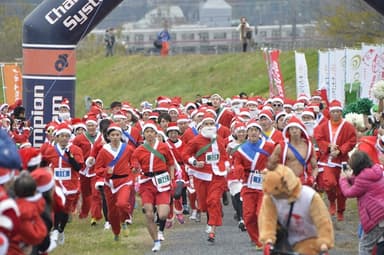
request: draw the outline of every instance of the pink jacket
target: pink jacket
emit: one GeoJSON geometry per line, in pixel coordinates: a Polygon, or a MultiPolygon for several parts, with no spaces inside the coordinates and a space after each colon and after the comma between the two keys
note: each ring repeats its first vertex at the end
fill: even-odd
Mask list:
{"type": "Polygon", "coordinates": [[[352,185],[349,183],[347,178],[340,178],[340,187],[345,197],[349,198],[356,197],[358,201],[358,206],[361,223],[366,234],[381,221],[384,220],[384,185],[383,170],[382,166],[376,164],[370,168],[363,169],[360,174],[352,179],[352,185]]]}

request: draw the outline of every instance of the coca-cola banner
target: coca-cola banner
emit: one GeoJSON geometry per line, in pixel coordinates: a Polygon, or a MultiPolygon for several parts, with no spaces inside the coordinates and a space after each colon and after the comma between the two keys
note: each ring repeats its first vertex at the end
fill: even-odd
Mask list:
{"type": "Polygon", "coordinates": [[[270,82],[270,97],[276,96],[285,97],[284,84],[280,65],[279,60],[280,51],[278,50],[270,50],[267,55],[266,58],[267,63],[270,82]]]}

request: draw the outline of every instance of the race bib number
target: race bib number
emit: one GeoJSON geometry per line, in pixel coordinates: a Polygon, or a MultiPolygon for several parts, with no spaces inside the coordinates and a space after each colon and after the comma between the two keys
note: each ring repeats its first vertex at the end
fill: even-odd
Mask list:
{"type": "Polygon", "coordinates": [[[71,169],[69,168],[54,168],[54,179],[59,180],[71,180],[71,169]]]}
{"type": "Polygon", "coordinates": [[[170,185],[171,183],[170,177],[168,172],[167,172],[154,176],[156,185],[159,189],[160,188],[165,187],[170,185]]]}
{"type": "Polygon", "coordinates": [[[218,163],[220,158],[220,154],[216,153],[208,152],[210,153],[206,153],[206,162],[209,163],[218,163]]]}
{"type": "Polygon", "coordinates": [[[255,173],[250,173],[247,184],[248,188],[261,190],[262,188],[262,181],[263,179],[262,174],[261,174],[258,172],[253,172],[255,173]]]}

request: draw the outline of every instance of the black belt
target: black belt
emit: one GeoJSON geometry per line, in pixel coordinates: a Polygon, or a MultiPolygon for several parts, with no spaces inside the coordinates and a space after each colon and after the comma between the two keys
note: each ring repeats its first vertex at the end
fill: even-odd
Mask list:
{"type": "Polygon", "coordinates": [[[112,179],[118,179],[128,177],[128,174],[122,175],[118,175],[114,174],[109,178],[112,179]]]}
{"type": "Polygon", "coordinates": [[[149,172],[143,174],[148,177],[153,177],[164,173],[168,171],[159,171],[157,172],[149,172]]]}

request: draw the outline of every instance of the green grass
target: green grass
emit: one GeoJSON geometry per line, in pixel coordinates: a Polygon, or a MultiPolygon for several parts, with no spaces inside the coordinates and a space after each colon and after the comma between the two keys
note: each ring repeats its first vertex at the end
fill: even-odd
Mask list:
{"type": "MultiPolygon", "coordinates": [[[[100,221],[96,226],[90,226],[90,218],[80,220],[77,214],[72,216],[72,221],[66,226],[65,233],[65,244],[57,248],[50,254],[55,255],[71,255],[75,254],[82,255],[105,254],[124,255],[128,254],[135,255],[143,254],[152,248],[152,241],[145,227],[144,220],[145,222],[144,216],[139,209],[135,209],[134,214],[134,224],[129,226],[129,236],[125,237],[120,233],[120,241],[114,241],[114,233],[110,230],[104,230],[103,228],[104,220],[100,221]]],[[[139,205],[141,200],[136,200],[139,205]]]]}
{"type": "MultiPolygon", "coordinates": [[[[203,55],[179,55],[166,57],[134,55],[127,56],[123,55],[106,58],[102,56],[98,56],[78,61],[77,65],[76,110],[77,115],[84,115],[84,97],[101,98],[107,107],[114,100],[128,101],[137,107],[142,100],[153,102],[158,96],[162,95],[171,97],[176,96],[182,96],[183,102],[194,100],[197,94],[206,95],[218,92],[224,97],[230,97],[243,91],[249,94],[267,96],[269,92],[269,84],[266,65],[261,51],[243,54],[203,55]]],[[[286,90],[286,96],[296,99],[294,52],[282,52],[280,57],[282,72],[286,90]]],[[[306,55],[309,72],[309,79],[312,90],[316,88],[317,78],[317,51],[307,51],[306,55]]]]}

